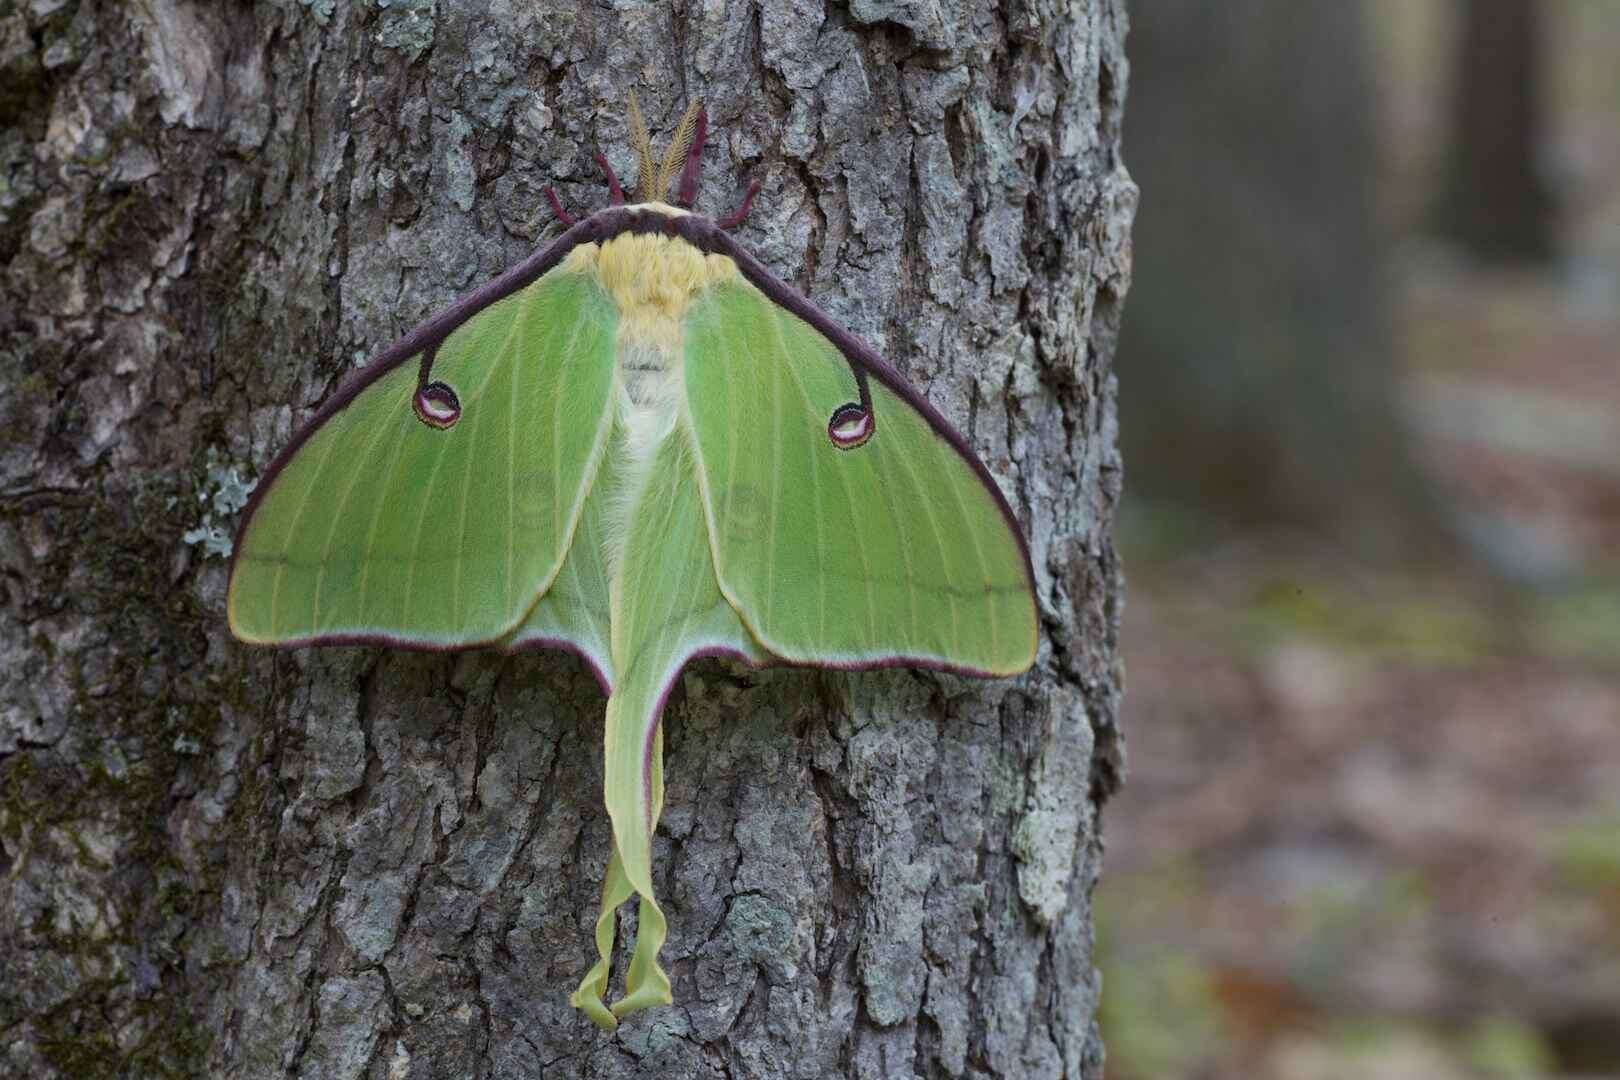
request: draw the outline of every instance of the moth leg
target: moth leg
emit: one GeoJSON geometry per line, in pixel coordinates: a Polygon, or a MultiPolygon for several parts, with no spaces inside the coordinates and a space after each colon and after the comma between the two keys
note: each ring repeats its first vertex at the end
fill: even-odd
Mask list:
{"type": "Polygon", "coordinates": [[[595,156],[595,161],[605,174],[608,183],[610,194],[610,205],[616,206],[623,205],[625,201],[624,194],[618,178],[611,165],[603,153],[597,152],[595,156]]]}
{"type": "Polygon", "coordinates": [[[575,220],[563,207],[558,196],[553,187],[548,186],[544,190],[544,194],[551,206],[553,212],[558,221],[562,223],[564,227],[570,227],[575,224],[575,220]]]}
{"type": "Polygon", "coordinates": [[[715,222],[721,229],[728,230],[735,227],[745,220],[751,208],[752,203],[761,188],[761,182],[756,179],[751,182],[739,207],[731,214],[715,222]]]}

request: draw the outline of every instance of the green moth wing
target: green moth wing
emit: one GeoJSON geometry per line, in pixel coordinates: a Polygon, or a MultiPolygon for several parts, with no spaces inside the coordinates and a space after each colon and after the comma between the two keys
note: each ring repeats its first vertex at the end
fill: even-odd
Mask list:
{"type": "Polygon", "coordinates": [[[687,322],[684,379],[720,585],[764,648],[788,662],[857,668],[897,663],[942,667],[977,674],[1006,675],[1026,670],[1035,658],[1037,615],[1024,545],[997,488],[943,420],[873,357],[852,363],[832,338],[740,277],[710,289],[693,304],[687,322]]]}
{"type": "Polygon", "coordinates": [[[537,647],[560,646],[576,652],[591,665],[605,694],[611,692],[618,679],[612,653],[611,578],[607,552],[614,534],[614,493],[621,487],[621,457],[614,452],[615,440],[611,435],[578,520],[572,543],[556,577],[522,623],[500,643],[508,652],[537,647]]]}
{"type": "Polygon", "coordinates": [[[616,310],[591,276],[559,266],[502,299],[479,306],[444,336],[423,348],[395,347],[325,409],[267,471],[237,539],[227,602],[231,629],[243,641],[262,644],[299,644],[370,640],[431,648],[493,643],[517,628],[561,569],[610,432],[616,310]],[[429,355],[433,383],[411,358],[429,355]]]}

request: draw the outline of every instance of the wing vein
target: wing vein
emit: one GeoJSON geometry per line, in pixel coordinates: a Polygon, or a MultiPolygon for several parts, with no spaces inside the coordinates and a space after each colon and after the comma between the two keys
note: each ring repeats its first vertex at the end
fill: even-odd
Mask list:
{"type": "Polygon", "coordinates": [[[961,513],[986,588],[986,601],[990,608],[990,616],[987,620],[990,638],[990,655],[1000,662],[1000,614],[1001,600],[994,587],[994,583],[979,531],[973,524],[974,520],[970,515],[970,511],[959,485],[951,484],[949,488],[961,513]]]}
{"type": "MultiPolygon", "coordinates": [[[[899,470],[905,473],[922,507],[923,515],[933,535],[935,549],[939,555],[941,573],[948,577],[949,568],[947,548],[933,500],[928,497],[908,456],[904,453],[892,455],[899,470]]],[[[953,650],[956,655],[961,655],[961,629],[956,597],[952,591],[944,591],[944,595],[950,610],[953,650]]],[[[917,581],[915,575],[908,573],[906,590],[911,598],[914,631],[921,635],[916,615],[917,607],[916,599],[917,581]]]]}
{"type": "MultiPolygon", "coordinates": [[[[395,451],[390,457],[379,491],[379,495],[368,529],[364,551],[366,557],[362,559],[358,593],[357,610],[363,614],[366,609],[366,601],[370,587],[371,555],[376,547],[379,526],[388,503],[388,492],[403,456],[400,445],[408,428],[397,424],[394,428],[396,435],[395,451]]],[[[402,397],[400,404],[409,409],[409,400],[402,397]]],[[[406,392],[414,396],[414,387],[406,392]]],[[[389,414],[397,410],[389,408],[389,414]]]]}
{"type": "MultiPolygon", "coordinates": [[[[373,460],[386,435],[392,433],[397,436],[399,429],[398,425],[384,423],[374,425],[376,429],[351,471],[351,478],[341,500],[331,518],[331,526],[321,560],[323,573],[331,558],[333,542],[336,537],[361,476],[370,474],[374,471],[366,466],[373,460]]],[[[369,569],[373,533],[369,529],[367,543],[360,553],[361,578],[356,612],[363,612],[365,591],[369,569]]],[[[323,578],[318,579],[312,618],[319,623],[319,600],[323,578]]],[[[386,486],[377,500],[379,508],[385,502],[386,486]]],[[[390,459],[386,474],[391,476],[396,461],[390,459]]],[[[374,510],[373,521],[374,526],[378,515],[374,510]]]]}
{"type": "MultiPolygon", "coordinates": [[[[850,527],[853,533],[852,546],[859,556],[862,566],[862,579],[867,598],[868,648],[873,649],[878,638],[877,623],[878,602],[874,591],[875,585],[862,536],[867,521],[859,514],[859,505],[850,489],[848,477],[836,469],[832,474],[845,494],[850,507],[850,527]]],[[[811,425],[813,437],[820,437],[818,409],[800,373],[793,365],[793,355],[787,346],[783,327],[788,316],[767,302],[766,310],[774,317],[781,362],[772,368],[787,373],[812,419],[811,425]]],[[[811,453],[812,486],[817,490],[817,550],[819,555],[823,539],[819,510],[821,503],[815,456],[811,453]]],[[[818,626],[824,631],[828,578],[824,572],[816,574],[821,616],[818,626]]],[[[813,340],[820,344],[822,338],[817,334],[813,340]]]]}
{"type": "MultiPolygon", "coordinates": [[[[311,496],[318,480],[330,462],[337,439],[328,440],[327,447],[310,481],[303,489],[297,510],[293,518],[293,523],[288,532],[289,538],[298,535],[300,523],[311,502],[311,496]]],[[[278,565],[272,589],[270,609],[270,623],[273,633],[278,632],[279,620],[278,610],[281,584],[288,564],[284,561],[278,565]]]]}

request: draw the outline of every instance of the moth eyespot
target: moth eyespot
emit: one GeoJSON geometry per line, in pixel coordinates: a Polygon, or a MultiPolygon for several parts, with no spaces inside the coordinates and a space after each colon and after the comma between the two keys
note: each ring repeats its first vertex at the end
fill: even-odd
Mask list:
{"type": "Polygon", "coordinates": [[[834,446],[843,450],[853,449],[867,442],[873,434],[874,426],[872,414],[857,403],[847,403],[834,410],[828,424],[828,435],[834,446]]]}
{"type": "Polygon", "coordinates": [[[425,424],[436,429],[444,430],[453,426],[461,417],[461,406],[457,395],[450,386],[442,382],[431,382],[418,389],[414,398],[414,407],[417,417],[425,424]]]}

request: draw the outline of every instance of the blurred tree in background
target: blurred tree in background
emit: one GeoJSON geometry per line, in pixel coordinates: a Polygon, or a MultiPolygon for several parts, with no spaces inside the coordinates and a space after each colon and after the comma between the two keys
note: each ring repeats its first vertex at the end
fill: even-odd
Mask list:
{"type": "Polygon", "coordinates": [[[1545,261],[1554,254],[1553,204],[1537,164],[1537,149],[1541,142],[1541,59],[1542,33],[1540,0],[1466,0],[1461,6],[1461,28],[1456,40],[1452,115],[1453,131],[1445,183],[1434,215],[1437,228],[1472,255],[1489,259],[1545,261]]]}
{"type": "Polygon", "coordinates": [[[1356,548],[1388,554],[1429,549],[1438,537],[1397,421],[1390,307],[1383,271],[1386,253],[1376,215],[1377,132],[1362,2],[1304,5],[1288,0],[1154,0],[1135,9],[1131,37],[1133,113],[1126,131],[1127,161],[1141,184],[1143,200],[1136,237],[1136,285],[1120,351],[1122,436],[1133,495],[1167,500],[1249,524],[1295,525],[1335,533],[1356,548]]]}
{"type": "Polygon", "coordinates": [[[1135,281],[1118,356],[1128,512],[1120,546],[1132,584],[1121,627],[1130,778],[1108,809],[1108,876],[1098,895],[1109,1080],[1620,1079],[1620,513],[1620,0],[1359,0],[1311,4],[1272,0],[1134,0],[1126,155],[1141,189],[1135,281]]]}

